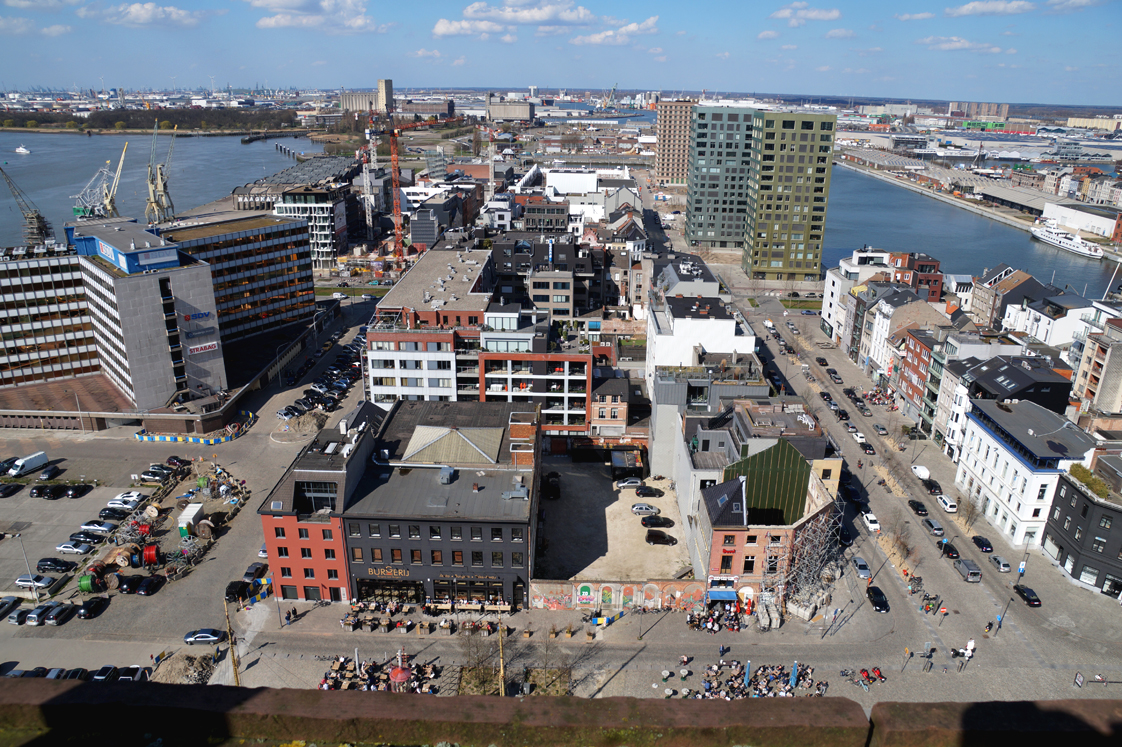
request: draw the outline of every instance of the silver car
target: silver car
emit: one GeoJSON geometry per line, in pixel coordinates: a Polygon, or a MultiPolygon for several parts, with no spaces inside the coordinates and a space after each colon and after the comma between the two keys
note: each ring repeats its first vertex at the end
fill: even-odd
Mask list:
{"type": "Polygon", "coordinates": [[[1011,572],[1011,566],[1002,556],[996,555],[991,555],[990,560],[995,566],[998,572],[1003,573],[1007,573],[1011,572]]]}
{"type": "Polygon", "coordinates": [[[647,503],[634,503],[631,508],[632,513],[639,516],[646,516],[659,515],[661,510],[647,503]]]}
{"type": "Polygon", "coordinates": [[[871,570],[864,559],[858,556],[853,558],[852,563],[859,578],[862,579],[870,579],[872,575],[871,570]]]}

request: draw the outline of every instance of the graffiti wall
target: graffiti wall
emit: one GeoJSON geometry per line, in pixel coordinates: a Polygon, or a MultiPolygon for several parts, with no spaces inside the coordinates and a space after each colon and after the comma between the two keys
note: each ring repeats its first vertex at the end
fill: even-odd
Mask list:
{"type": "Polygon", "coordinates": [[[563,610],[568,609],[623,609],[634,606],[640,606],[656,609],[688,609],[697,604],[703,604],[705,596],[705,583],[695,580],[654,580],[643,582],[583,581],[563,581],[531,580],[530,585],[530,606],[535,609],[563,610]]]}

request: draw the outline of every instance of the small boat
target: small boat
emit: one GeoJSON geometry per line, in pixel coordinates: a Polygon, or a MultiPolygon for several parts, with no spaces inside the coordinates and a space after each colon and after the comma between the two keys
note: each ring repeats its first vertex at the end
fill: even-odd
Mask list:
{"type": "Polygon", "coordinates": [[[1055,220],[1049,220],[1045,223],[1034,225],[1031,230],[1032,235],[1037,239],[1078,255],[1097,259],[1101,259],[1104,254],[1103,250],[1098,246],[1085,241],[1079,236],[1060,229],[1055,220]]]}
{"type": "Polygon", "coordinates": [[[31,151],[21,144],[20,146],[15,149],[15,153],[22,154],[31,154],[31,151]]]}

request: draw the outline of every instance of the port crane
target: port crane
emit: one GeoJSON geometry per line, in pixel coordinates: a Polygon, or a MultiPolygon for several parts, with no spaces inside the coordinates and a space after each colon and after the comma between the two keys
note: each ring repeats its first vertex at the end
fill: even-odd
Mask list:
{"type": "Polygon", "coordinates": [[[28,197],[26,197],[5,171],[0,167],[0,171],[18,206],[24,220],[23,237],[27,246],[33,247],[45,244],[47,240],[53,238],[53,228],[41,212],[28,197]]]}
{"type": "Polygon", "coordinates": [[[96,173],[79,194],[71,197],[77,200],[73,208],[73,214],[80,220],[86,220],[118,217],[119,213],[115,203],[115,197],[120,180],[125,155],[128,145],[126,141],[115,173],[111,172],[109,167],[110,161],[96,173]]]}
{"type": "Polygon", "coordinates": [[[601,110],[610,110],[613,108],[615,101],[615,94],[619,83],[613,85],[612,89],[601,105],[601,110]]]}
{"type": "Polygon", "coordinates": [[[146,207],[146,219],[149,224],[161,223],[171,219],[174,214],[174,207],[168,189],[168,172],[173,152],[177,127],[173,129],[166,158],[163,163],[157,162],[156,148],[157,144],[159,123],[156,121],[153,132],[153,137],[148,170],[148,195],[146,207]]]}

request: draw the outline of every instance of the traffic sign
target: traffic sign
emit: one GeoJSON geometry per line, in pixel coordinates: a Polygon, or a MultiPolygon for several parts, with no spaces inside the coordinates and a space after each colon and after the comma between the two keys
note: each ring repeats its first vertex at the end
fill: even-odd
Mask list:
{"type": "Polygon", "coordinates": [[[1025,561],[1021,561],[1019,565],[1018,573],[1023,575],[1025,571],[1026,567],[1026,563],[1025,561]]]}

